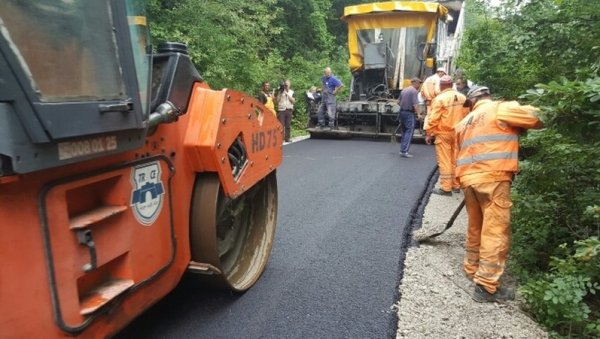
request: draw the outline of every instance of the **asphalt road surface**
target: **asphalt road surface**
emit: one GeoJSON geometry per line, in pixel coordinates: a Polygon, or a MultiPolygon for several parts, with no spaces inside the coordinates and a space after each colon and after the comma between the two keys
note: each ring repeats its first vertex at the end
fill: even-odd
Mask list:
{"type": "Polygon", "coordinates": [[[199,290],[190,277],[184,279],[178,288],[119,334],[118,338],[395,338],[397,318],[391,307],[398,298],[397,291],[409,230],[405,227],[423,193],[435,164],[434,147],[425,145],[412,145],[411,150],[415,158],[399,158],[399,144],[360,140],[306,140],[284,146],[284,162],[278,170],[279,208],[276,237],[271,258],[264,274],[257,284],[244,294],[199,290]]]}

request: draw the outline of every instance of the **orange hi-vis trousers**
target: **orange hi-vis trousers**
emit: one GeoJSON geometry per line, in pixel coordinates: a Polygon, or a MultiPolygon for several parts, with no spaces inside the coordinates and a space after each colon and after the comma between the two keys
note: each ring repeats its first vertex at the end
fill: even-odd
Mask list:
{"type": "Polygon", "coordinates": [[[464,189],[465,202],[468,216],[468,227],[466,239],[466,253],[464,263],[464,269],[467,275],[473,278],[474,283],[481,285],[490,293],[494,293],[499,285],[499,280],[504,271],[510,245],[510,219],[512,203],[510,199],[510,181],[499,181],[472,185],[464,189]]]}
{"type": "Polygon", "coordinates": [[[455,137],[453,133],[435,134],[435,148],[437,161],[439,169],[439,180],[441,189],[448,192],[455,188],[461,188],[458,180],[455,176],[456,163],[455,154],[455,137]]]}

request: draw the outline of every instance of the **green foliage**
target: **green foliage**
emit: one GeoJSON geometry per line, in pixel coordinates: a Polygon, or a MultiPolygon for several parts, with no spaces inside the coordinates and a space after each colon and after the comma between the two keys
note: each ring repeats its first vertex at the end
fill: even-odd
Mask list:
{"type": "Polygon", "coordinates": [[[583,81],[569,81],[553,82],[547,85],[541,85],[522,96],[541,108],[541,117],[545,123],[546,129],[529,133],[522,141],[522,151],[527,155],[526,160],[521,163],[521,171],[513,184],[515,205],[513,212],[513,265],[518,273],[524,277],[531,272],[547,267],[550,256],[554,254],[559,244],[600,234],[600,222],[591,212],[600,199],[600,138],[598,120],[600,101],[594,99],[600,92],[600,77],[583,81]]]}
{"type": "Polygon", "coordinates": [[[563,253],[562,257],[553,257],[550,265],[551,271],[539,279],[533,280],[520,288],[521,293],[527,301],[529,308],[540,322],[553,329],[557,335],[562,336],[582,335],[588,337],[595,337],[600,336],[600,314],[597,293],[600,289],[600,242],[597,237],[592,237],[585,240],[575,242],[574,251],[569,249],[565,243],[559,247],[563,253]]]}
{"type": "Polygon", "coordinates": [[[346,1],[336,0],[248,0],[244,1],[216,0],[147,0],[152,38],[155,44],[164,41],[177,41],[186,43],[192,60],[204,78],[212,88],[231,88],[257,95],[262,81],[269,81],[274,89],[283,79],[290,79],[297,98],[293,121],[294,135],[302,134],[308,122],[303,94],[312,86],[319,86],[324,67],[329,66],[347,85],[350,75],[347,70],[346,27],[332,35],[328,27],[333,20],[338,21],[346,1]],[[335,42],[342,42],[341,47],[335,42]]]}
{"type": "Polygon", "coordinates": [[[600,36],[600,8],[596,3],[585,0],[562,1],[556,0],[520,1],[505,1],[499,9],[494,10],[488,9],[479,1],[469,0],[467,10],[474,9],[467,19],[468,26],[463,43],[459,60],[460,67],[466,70],[469,77],[480,84],[484,84],[499,96],[514,98],[538,83],[546,83],[564,76],[570,80],[586,78],[598,72],[597,62],[600,58],[600,49],[597,37],[600,36]]]}
{"type": "Polygon", "coordinates": [[[585,145],[578,144],[551,130],[531,133],[524,144],[525,147],[536,149],[536,153],[530,156],[521,165],[521,173],[514,182],[513,232],[514,236],[512,255],[514,259],[514,266],[525,271],[536,271],[547,266],[548,257],[553,254],[556,246],[562,242],[585,238],[598,233],[600,224],[586,216],[585,211],[598,202],[600,195],[599,191],[600,179],[600,143],[585,145]]]}
{"type": "Polygon", "coordinates": [[[322,51],[327,52],[331,50],[333,39],[327,28],[326,20],[327,10],[331,5],[331,0],[307,0],[303,1],[287,0],[279,0],[278,4],[281,8],[280,20],[285,23],[283,34],[274,41],[282,51],[287,58],[291,58],[295,55],[301,55],[305,56],[315,51],[322,51]]]}
{"type": "Polygon", "coordinates": [[[600,211],[598,204],[600,197],[600,78],[595,77],[582,81],[570,81],[564,78],[543,85],[539,85],[522,96],[541,109],[540,115],[545,124],[545,129],[529,133],[521,142],[527,158],[521,162],[521,172],[514,181],[513,238],[511,268],[526,284],[521,290],[527,301],[529,308],[538,320],[556,332],[557,336],[600,336],[600,300],[595,294],[600,288],[600,211]],[[572,252],[566,247],[564,243],[575,243],[575,248],[572,252]]]}
{"type": "Polygon", "coordinates": [[[521,97],[529,100],[543,111],[543,118],[547,127],[558,130],[562,133],[579,143],[587,143],[595,138],[600,131],[600,77],[593,78],[582,81],[569,81],[562,76],[559,81],[552,81],[547,84],[538,84],[535,89],[529,91],[521,97]]]}
{"type": "Polygon", "coordinates": [[[248,91],[256,91],[259,83],[264,79],[263,70],[266,60],[277,59],[277,51],[272,49],[269,42],[280,34],[282,29],[274,24],[279,12],[275,0],[228,1],[222,0],[173,0],[169,1],[151,0],[148,4],[152,37],[154,42],[169,41],[185,42],[188,46],[190,57],[210,85],[215,88],[227,87],[248,91]]]}

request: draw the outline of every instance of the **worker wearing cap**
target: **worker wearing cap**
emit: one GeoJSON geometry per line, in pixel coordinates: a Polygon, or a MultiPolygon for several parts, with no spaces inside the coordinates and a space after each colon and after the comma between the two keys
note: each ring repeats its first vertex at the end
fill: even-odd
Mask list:
{"type": "Polygon", "coordinates": [[[431,108],[431,103],[435,96],[439,94],[441,90],[440,89],[440,78],[446,74],[445,68],[439,67],[434,74],[425,79],[421,88],[421,96],[425,99],[425,103],[427,107],[427,113],[429,113],[431,108]]]}
{"type": "Polygon", "coordinates": [[[455,139],[454,126],[464,118],[468,111],[464,106],[466,99],[464,95],[453,89],[453,83],[452,78],[448,75],[443,75],[440,79],[440,86],[441,92],[432,100],[431,109],[428,118],[428,125],[426,131],[426,143],[430,145],[434,136],[435,142],[436,156],[439,169],[439,188],[432,190],[435,194],[451,196],[453,191],[458,194],[460,190],[459,183],[455,176],[455,139]]]}
{"type": "Polygon", "coordinates": [[[455,126],[457,147],[456,174],[464,191],[468,220],[468,228],[466,238],[464,268],[467,275],[472,278],[476,284],[473,299],[479,302],[509,300],[514,299],[514,290],[500,286],[499,280],[504,270],[510,244],[510,219],[512,203],[510,197],[510,188],[512,179],[518,168],[519,135],[523,129],[541,128],[543,123],[533,114],[537,109],[531,106],[522,106],[515,101],[505,102],[491,100],[490,92],[487,87],[473,87],[466,96],[473,103],[473,110],[455,126]]]}
{"type": "Polygon", "coordinates": [[[399,102],[400,110],[398,120],[402,129],[402,135],[400,145],[400,156],[406,158],[411,158],[412,156],[409,152],[409,150],[414,132],[415,126],[415,116],[418,109],[419,102],[418,99],[418,91],[421,85],[421,80],[415,77],[411,79],[411,86],[408,87],[402,90],[400,95],[399,102]]]}

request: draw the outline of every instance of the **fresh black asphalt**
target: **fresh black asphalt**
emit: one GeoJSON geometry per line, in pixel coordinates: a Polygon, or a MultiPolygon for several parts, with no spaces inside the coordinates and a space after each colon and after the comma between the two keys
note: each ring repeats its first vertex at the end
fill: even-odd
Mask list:
{"type": "Polygon", "coordinates": [[[279,189],[279,211],[276,237],[270,261],[262,277],[253,288],[241,295],[199,289],[192,278],[188,277],[169,295],[119,334],[118,338],[395,338],[396,316],[391,306],[395,303],[409,229],[405,227],[428,184],[435,162],[433,146],[416,144],[411,147],[414,159],[399,158],[399,144],[361,140],[314,140],[310,139],[284,146],[284,160],[277,173],[279,189]]]}

